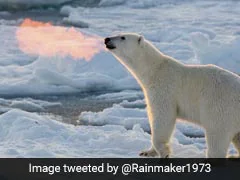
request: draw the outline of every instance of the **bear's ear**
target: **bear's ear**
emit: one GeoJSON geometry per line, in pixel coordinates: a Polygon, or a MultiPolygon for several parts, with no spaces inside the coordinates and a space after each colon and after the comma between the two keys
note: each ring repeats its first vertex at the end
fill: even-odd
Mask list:
{"type": "Polygon", "coordinates": [[[138,39],[138,44],[141,46],[143,46],[144,42],[143,44],[144,40],[144,38],[141,34],[138,39]]]}

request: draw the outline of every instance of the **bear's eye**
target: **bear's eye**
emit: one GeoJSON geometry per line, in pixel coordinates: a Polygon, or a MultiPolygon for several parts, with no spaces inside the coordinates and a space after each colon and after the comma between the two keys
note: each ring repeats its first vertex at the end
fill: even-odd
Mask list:
{"type": "Polygon", "coordinates": [[[122,35],[121,40],[125,40],[125,37],[123,36],[122,35]]]}

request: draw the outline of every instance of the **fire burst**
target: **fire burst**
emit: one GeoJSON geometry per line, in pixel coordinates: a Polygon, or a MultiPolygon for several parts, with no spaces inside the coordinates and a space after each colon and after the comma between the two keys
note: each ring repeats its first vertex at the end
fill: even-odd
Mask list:
{"type": "Polygon", "coordinates": [[[72,27],[68,28],[59,26],[54,26],[50,23],[45,23],[37,21],[34,21],[30,19],[25,19],[18,28],[16,32],[16,37],[18,41],[19,47],[24,53],[43,56],[53,56],[57,55],[64,56],[71,56],[75,59],[79,59],[84,58],[85,60],[89,60],[97,53],[104,49],[102,45],[102,39],[98,37],[86,35],[78,31],[72,27]]]}

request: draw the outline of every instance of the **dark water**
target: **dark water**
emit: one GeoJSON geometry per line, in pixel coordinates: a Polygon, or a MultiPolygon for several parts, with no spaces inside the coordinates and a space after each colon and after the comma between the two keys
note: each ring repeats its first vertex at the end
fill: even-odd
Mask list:
{"type": "MultiPolygon", "coordinates": [[[[49,115],[54,117],[54,119],[67,123],[77,125],[77,120],[79,119],[79,115],[83,112],[86,111],[97,112],[102,111],[106,108],[112,107],[114,103],[115,104],[122,102],[123,100],[134,101],[138,99],[142,99],[144,97],[134,98],[124,98],[108,99],[102,99],[96,98],[100,95],[108,93],[112,93],[113,92],[99,91],[95,91],[97,92],[92,92],[69,94],[47,95],[34,95],[22,96],[18,95],[10,96],[6,96],[3,98],[9,100],[13,101],[16,100],[21,101],[25,99],[42,100],[47,102],[58,103],[57,105],[44,107],[44,110],[38,109],[35,110],[31,108],[27,108],[23,106],[19,107],[21,109],[26,111],[39,113],[41,115],[49,115]]],[[[135,107],[138,108],[145,108],[145,106],[143,107],[135,107]]]]}
{"type": "Polygon", "coordinates": [[[5,1],[0,1],[0,10],[3,11],[12,11],[12,12],[16,11],[33,10],[38,9],[42,10],[49,9],[59,9],[63,6],[66,5],[70,5],[74,7],[76,6],[89,7],[97,7],[101,0],[70,0],[66,2],[60,3],[56,3],[56,1],[49,0],[49,2],[47,3],[37,3],[22,1],[15,1],[17,2],[11,1],[13,2],[5,1]]]}
{"type": "Polygon", "coordinates": [[[53,9],[49,10],[41,10],[23,11],[14,11],[10,13],[12,14],[6,15],[1,15],[0,13],[0,19],[11,20],[15,20],[29,18],[36,21],[47,22],[49,22],[55,25],[65,25],[62,23],[62,19],[63,17],[64,16],[60,15],[59,10],[53,9]]]}
{"type": "Polygon", "coordinates": [[[40,97],[41,100],[45,100],[51,102],[59,102],[63,105],[61,106],[56,106],[50,107],[43,113],[46,113],[60,117],[63,122],[73,124],[77,124],[77,122],[78,118],[81,113],[82,112],[87,111],[98,112],[103,110],[106,108],[110,107],[115,103],[119,103],[118,99],[117,101],[111,100],[112,101],[100,100],[99,100],[95,98],[94,97],[99,94],[85,94],[85,96],[81,95],[70,95],[50,96],[44,96],[40,97]]]}

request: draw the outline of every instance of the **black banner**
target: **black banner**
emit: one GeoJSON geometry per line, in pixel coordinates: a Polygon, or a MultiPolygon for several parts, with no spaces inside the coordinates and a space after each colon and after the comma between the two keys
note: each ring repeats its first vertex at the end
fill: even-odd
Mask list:
{"type": "Polygon", "coordinates": [[[37,159],[35,158],[9,159],[0,159],[0,180],[11,179],[59,179],[57,180],[66,179],[108,179],[144,179],[148,180],[155,179],[191,179],[195,178],[212,179],[240,179],[240,159],[169,159],[147,158],[136,159],[132,158],[131,159],[109,158],[77,158],[79,159],[71,158],[51,158],[37,159]]]}

